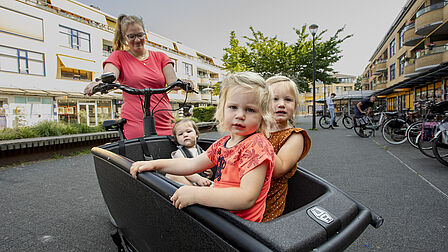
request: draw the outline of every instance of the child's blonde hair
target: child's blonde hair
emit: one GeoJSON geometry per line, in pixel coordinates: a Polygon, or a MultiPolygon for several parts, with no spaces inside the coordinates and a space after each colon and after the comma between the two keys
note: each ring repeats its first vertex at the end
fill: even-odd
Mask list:
{"type": "MultiPolygon", "coordinates": [[[[285,76],[272,76],[266,80],[267,85],[271,87],[274,84],[282,85],[282,87],[288,88],[290,92],[293,96],[295,101],[294,114],[295,116],[298,112],[299,104],[299,92],[296,83],[289,78],[285,76]]],[[[289,120],[290,123],[293,124],[293,119],[289,120]]]]}
{"type": "Polygon", "coordinates": [[[186,118],[180,120],[175,123],[172,129],[172,133],[175,141],[177,142],[177,136],[176,131],[178,126],[182,124],[186,124],[188,123],[192,126],[195,131],[197,136],[199,137],[199,132],[198,128],[196,124],[193,120],[186,118]]]}
{"type": "Polygon", "coordinates": [[[222,83],[220,87],[220,91],[218,104],[215,115],[215,118],[218,122],[218,129],[221,131],[226,131],[223,124],[224,118],[224,114],[227,97],[229,92],[232,88],[241,87],[248,89],[256,93],[258,98],[258,106],[262,119],[258,131],[267,137],[269,136],[269,131],[271,127],[273,120],[270,111],[271,92],[265,81],[261,76],[256,73],[250,72],[239,72],[228,75],[222,83]]]}

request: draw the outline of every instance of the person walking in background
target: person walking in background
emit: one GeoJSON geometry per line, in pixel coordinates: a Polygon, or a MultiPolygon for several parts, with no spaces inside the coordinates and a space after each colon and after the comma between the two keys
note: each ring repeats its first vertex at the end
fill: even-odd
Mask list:
{"type": "Polygon", "coordinates": [[[336,117],[335,114],[335,109],[333,100],[336,95],[335,93],[331,93],[329,97],[327,97],[326,101],[330,115],[331,119],[330,120],[330,129],[334,129],[334,127],[338,127],[338,126],[335,122],[336,117]]]}
{"type": "MultiPolygon", "coordinates": [[[[175,82],[177,78],[173,67],[174,63],[168,56],[161,52],[150,51],[144,48],[146,35],[143,20],[139,17],[133,16],[121,15],[118,17],[113,42],[113,52],[103,63],[103,72],[113,72],[117,80],[120,84],[139,89],[148,88],[162,88],[171,83],[175,82]]],[[[143,118],[142,103],[143,97],[133,95],[123,92],[123,103],[121,111],[121,118],[127,119],[124,128],[124,134],[127,139],[143,137],[144,133],[142,118],[143,118]]],[[[167,95],[161,94],[155,94],[151,96],[151,109],[154,113],[157,135],[171,135],[171,130],[174,119],[171,110],[170,102],[167,95]]],[[[98,84],[98,82],[90,82],[83,92],[88,95],[93,95],[92,88],[98,84]]]]}

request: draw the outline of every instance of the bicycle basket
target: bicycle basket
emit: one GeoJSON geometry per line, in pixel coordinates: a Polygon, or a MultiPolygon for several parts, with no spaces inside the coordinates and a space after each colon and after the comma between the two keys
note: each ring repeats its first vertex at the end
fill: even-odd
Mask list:
{"type": "Polygon", "coordinates": [[[448,111],[448,101],[442,101],[435,104],[430,107],[430,111],[434,113],[442,114],[446,111],[448,111]]]}
{"type": "Polygon", "coordinates": [[[423,141],[430,141],[434,136],[435,131],[436,133],[436,127],[437,127],[439,123],[437,122],[423,122],[422,125],[423,129],[422,133],[423,141]]]}
{"type": "Polygon", "coordinates": [[[390,127],[396,129],[397,129],[401,128],[404,124],[405,123],[401,120],[394,119],[388,124],[389,126],[390,127]]]}

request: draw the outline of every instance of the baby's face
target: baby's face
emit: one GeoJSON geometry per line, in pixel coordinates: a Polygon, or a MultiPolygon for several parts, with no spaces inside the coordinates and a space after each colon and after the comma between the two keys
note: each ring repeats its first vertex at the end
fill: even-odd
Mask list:
{"type": "Polygon", "coordinates": [[[179,144],[188,148],[195,147],[198,136],[195,130],[191,124],[192,123],[183,123],[181,124],[176,126],[176,137],[177,141],[179,144]]]}

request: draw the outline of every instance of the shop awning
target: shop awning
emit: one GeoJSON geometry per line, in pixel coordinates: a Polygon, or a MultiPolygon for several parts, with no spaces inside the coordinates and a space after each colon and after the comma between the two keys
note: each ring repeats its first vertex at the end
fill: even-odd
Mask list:
{"type": "Polygon", "coordinates": [[[67,56],[61,55],[57,55],[57,56],[64,66],[64,67],[74,69],[83,70],[93,72],[95,72],[96,69],[100,67],[95,61],[78,58],[67,56]]]}
{"type": "Polygon", "coordinates": [[[0,88],[0,93],[5,94],[11,94],[22,95],[26,92],[24,90],[16,88],[0,88]]]}

